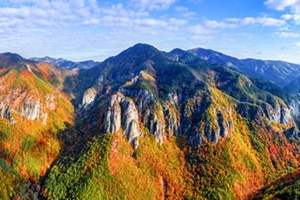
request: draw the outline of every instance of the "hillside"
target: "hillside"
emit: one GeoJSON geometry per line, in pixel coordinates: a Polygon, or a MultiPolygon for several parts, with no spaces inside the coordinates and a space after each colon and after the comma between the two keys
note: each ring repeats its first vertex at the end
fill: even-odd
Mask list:
{"type": "Polygon", "coordinates": [[[26,191],[32,190],[32,185],[36,184],[40,177],[45,175],[50,166],[58,157],[63,145],[59,139],[61,133],[69,124],[73,124],[73,107],[69,100],[58,89],[63,82],[60,70],[46,63],[37,63],[24,59],[16,54],[5,53],[0,55],[1,82],[0,97],[1,101],[0,110],[0,184],[0,195],[1,199],[7,199],[17,195],[27,199],[27,195],[26,191]]]}
{"type": "MultiPolygon", "coordinates": [[[[6,78],[10,71],[16,68],[23,73],[30,74],[29,69],[51,89],[55,83],[46,77],[55,77],[59,80],[55,89],[65,100],[60,111],[67,109],[70,115],[59,114],[57,110],[47,110],[47,114],[57,114],[61,118],[54,120],[52,124],[63,122],[64,126],[55,125],[48,133],[49,141],[57,142],[56,153],[48,158],[51,165],[46,165],[47,173],[37,173],[31,187],[39,185],[39,189],[26,190],[9,188],[0,193],[5,197],[21,197],[33,195],[46,199],[246,199],[252,197],[265,186],[290,173],[296,173],[300,166],[299,146],[300,136],[298,129],[299,119],[299,100],[297,96],[286,92],[277,85],[265,79],[249,77],[234,68],[211,63],[190,52],[179,49],[166,53],[146,44],[137,44],[89,69],[82,69],[75,72],[62,71],[48,64],[29,61],[19,57],[15,58],[3,67],[6,71],[1,77],[6,78]],[[54,72],[51,76],[42,73],[39,66],[48,65],[47,72],[54,72]],[[74,113],[74,124],[70,117],[74,113]],[[61,127],[56,135],[57,127],[61,127]]],[[[29,177],[26,175],[23,182],[9,175],[2,173],[3,180],[13,180],[3,185],[25,184],[29,177]]],[[[22,174],[7,160],[3,159],[6,164],[1,170],[13,169],[15,174],[22,174]]],[[[10,118],[2,129],[8,129],[24,122],[12,123],[10,118]]],[[[41,86],[36,92],[46,95],[48,90],[41,86]]],[[[11,78],[10,87],[15,87],[17,80],[11,78]]],[[[42,127],[47,127],[50,122],[41,120],[42,127]]],[[[23,127],[30,127],[30,121],[26,120],[23,127]]],[[[40,143],[34,141],[30,144],[40,147],[40,143]]],[[[26,130],[22,131],[26,134],[33,134],[26,130]]],[[[30,83],[35,89],[39,86],[30,83]]],[[[29,151],[25,156],[33,155],[29,151]]],[[[41,119],[36,117],[34,122],[41,119]]],[[[13,116],[13,120],[19,119],[13,116]]],[[[24,82],[31,80],[27,78],[24,82]]]]}

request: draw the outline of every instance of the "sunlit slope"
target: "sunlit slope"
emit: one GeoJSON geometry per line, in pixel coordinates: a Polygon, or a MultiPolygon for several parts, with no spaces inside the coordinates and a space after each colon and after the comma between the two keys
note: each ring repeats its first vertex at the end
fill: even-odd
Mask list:
{"type": "Polygon", "coordinates": [[[31,184],[36,184],[40,177],[45,175],[52,163],[58,156],[63,144],[59,138],[61,133],[69,124],[73,124],[73,107],[65,95],[61,93],[59,89],[62,85],[63,79],[60,75],[60,71],[52,66],[45,63],[36,63],[26,60],[15,54],[0,54],[0,67],[1,71],[0,82],[0,143],[0,182],[4,184],[0,187],[1,199],[8,199],[17,196],[27,198],[25,192],[31,188],[31,184]]]}

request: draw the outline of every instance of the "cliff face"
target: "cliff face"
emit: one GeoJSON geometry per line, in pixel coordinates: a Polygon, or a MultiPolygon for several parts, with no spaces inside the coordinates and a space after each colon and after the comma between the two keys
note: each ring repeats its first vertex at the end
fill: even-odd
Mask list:
{"type": "Polygon", "coordinates": [[[16,123],[13,117],[14,113],[25,117],[29,120],[41,120],[45,124],[47,123],[48,113],[47,111],[55,111],[57,102],[54,95],[49,93],[44,96],[40,98],[36,95],[36,91],[26,91],[19,89],[11,89],[9,93],[4,95],[4,94],[0,95],[0,117],[8,119],[12,123],[16,123]]]}
{"type": "MultiPolygon", "coordinates": [[[[213,114],[209,121],[202,116],[209,111],[203,106],[208,102],[202,102],[202,104],[199,96],[189,99],[180,103],[177,100],[178,97],[170,94],[168,99],[163,102],[159,103],[154,99],[152,94],[148,91],[143,90],[139,91],[121,90],[122,91],[112,95],[104,113],[104,132],[111,133],[118,133],[121,129],[130,143],[137,144],[138,138],[142,136],[140,129],[142,124],[153,135],[158,143],[163,144],[164,140],[173,136],[178,136],[184,134],[188,135],[190,143],[196,145],[201,145],[204,137],[208,140],[217,144],[220,136],[226,138],[229,132],[235,130],[231,114],[232,110],[231,108],[220,107],[214,108],[213,114]],[[204,129],[202,128],[203,124],[199,124],[200,120],[204,119],[204,129]]],[[[136,149],[138,145],[134,145],[136,149]]]]}
{"type": "Polygon", "coordinates": [[[122,128],[122,134],[126,137],[129,142],[133,144],[135,150],[136,149],[137,149],[139,142],[138,144],[138,139],[141,135],[143,133],[141,133],[139,125],[138,112],[133,101],[127,98],[118,92],[117,94],[112,95],[106,109],[104,120],[105,128],[104,126],[104,131],[107,133],[118,133],[122,128]]]}
{"type": "Polygon", "coordinates": [[[95,89],[93,88],[89,88],[91,89],[86,90],[83,96],[81,107],[85,108],[83,109],[87,109],[92,106],[93,106],[95,98],[96,98],[96,93],[97,93],[95,89]]]}

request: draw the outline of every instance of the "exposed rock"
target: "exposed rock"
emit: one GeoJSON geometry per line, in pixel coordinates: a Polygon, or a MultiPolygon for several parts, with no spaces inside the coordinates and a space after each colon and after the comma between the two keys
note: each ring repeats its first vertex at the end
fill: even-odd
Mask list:
{"type": "Polygon", "coordinates": [[[294,120],[292,116],[293,115],[293,111],[291,108],[289,109],[286,107],[280,104],[279,104],[275,106],[277,107],[273,108],[269,105],[265,104],[262,106],[264,111],[264,115],[262,116],[266,116],[269,121],[272,122],[284,124],[294,123],[294,120]]]}
{"type": "Polygon", "coordinates": [[[299,116],[300,111],[299,104],[299,103],[294,100],[292,100],[289,105],[290,110],[293,116],[299,116]]]}
{"type": "Polygon", "coordinates": [[[46,94],[45,97],[46,103],[46,107],[50,109],[52,111],[54,111],[55,110],[57,106],[57,102],[56,102],[54,94],[46,94]]]}
{"type": "Polygon", "coordinates": [[[197,146],[201,146],[203,144],[203,140],[199,133],[199,131],[198,126],[189,137],[188,141],[190,145],[197,146]]]}
{"type": "Polygon", "coordinates": [[[294,123],[294,120],[290,111],[290,109],[286,108],[281,105],[280,110],[280,123],[285,124],[294,123]]]}
{"type": "MultiPolygon", "coordinates": [[[[173,131],[171,133],[170,131],[175,129],[172,127],[166,126],[165,117],[165,115],[161,106],[155,102],[155,100],[154,95],[150,92],[146,90],[130,90],[123,88],[122,87],[119,91],[126,96],[130,97],[133,101],[137,109],[138,113],[139,114],[143,116],[142,121],[142,122],[146,128],[148,128],[149,132],[155,136],[156,141],[162,144],[165,138],[165,131],[169,129],[170,136],[174,134],[173,131]]],[[[173,120],[175,120],[174,118],[173,116],[173,120]]],[[[173,126],[173,124],[171,125],[169,126],[173,126]]]]}
{"type": "MultiPolygon", "coordinates": [[[[204,130],[204,136],[210,141],[216,144],[218,143],[219,139],[220,136],[224,138],[228,137],[229,132],[233,132],[234,131],[234,127],[232,117],[232,109],[228,107],[229,108],[223,107],[219,107],[221,108],[215,108],[213,114],[212,118],[209,122],[208,119],[205,123],[204,130]]],[[[202,141],[203,140],[200,140],[201,143],[197,144],[201,146],[202,141]]]]}
{"type": "Polygon", "coordinates": [[[82,105],[83,108],[87,109],[91,107],[92,106],[93,106],[97,92],[94,88],[91,88],[87,90],[86,91],[83,96],[82,105]]]}
{"type": "Polygon", "coordinates": [[[163,143],[165,136],[165,121],[163,118],[163,113],[161,109],[154,111],[156,112],[151,112],[150,109],[146,109],[146,110],[143,114],[143,120],[144,126],[148,128],[150,133],[154,135],[157,142],[158,142],[161,144],[163,143]]]}
{"type": "Polygon", "coordinates": [[[24,89],[18,88],[8,89],[5,85],[0,89],[2,89],[2,93],[0,96],[0,118],[4,118],[8,119],[12,123],[16,123],[15,119],[13,119],[13,113],[26,117],[29,120],[41,120],[43,124],[47,124],[48,115],[47,111],[55,111],[57,106],[57,102],[54,93],[49,93],[44,96],[38,94],[36,90],[27,91],[24,89]]]}
{"type": "Polygon", "coordinates": [[[113,133],[118,132],[121,127],[121,108],[118,102],[118,101],[113,100],[113,97],[115,96],[112,96],[110,104],[108,108],[107,109],[105,119],[105,132],[109,133],[113,133]]]}
{"type": "Polygon", "coordinates": [[[22,103],[24,105],[20,107],[19,114],[23,116],[25,116],[30,120],[34,120],[39,119],[42,114],[41,105],[41,103],[39,99],[35,99],[37,98],[34,96],[26,96],[22,103]]]}
{"type": "Polygon", "coordinates": [[[176,136],[177,136],[181,133],[179,131],[180,125],[180,120],[178,120],[178,118],[176,114],[176,110],[174,110],[170,108],[165,108],[164,112],[165,122],[166,127],[165,130],[168,138],[169,138],[175,135],[176,136]]]}
{"type": "Polygon", "coordinates": [[[205,125],[204,134],[207,139],[215,144],[217,144],[219,139],[220,133],[220,129],[221,131],[220,127],[216,126],[214,127],[212,126],[210,121],[206,121],[205,125]]]}
{"type": "Polygon", "coordinates": [[[55,110],[57,105],[54,94],[45,94],[44,99],[38,98],[35,91],[26,91],[22,89],[18,88],[13,88],[15,89],[11,89],[9,93],[0,95],[0,117],[8,119],[12,123],[16,123],[15,119],[13,119],[13,113],[26,117],[29,120],[41,120],[43,124],[47,124],[48,114],[46,111],[48,108],[51,112],[55,110]]]}
{"type": "Polygon", "coordinates": [[[122,123],[123,133],[126,137],[130,143],[134,141],[133,140],[141,135],[140,128],[139,130],[139,125],[138,112],[135,106],[133,101],[126,99],[124,99],[121,103],[122,113],[121,119],[122,117],[122,123]]]}
{"type": "Polygon", "coordinates": [[[100,75],[98,79],[98,81],[102,83],[104,80],[104,79],[103,75],[100,75]]]}
{"type": "Polygon", "coordinates": [[[265,114],[262,108],[262,107],[255,105],[256,104],[244,103],[240,102],[237,107],[237,110],[238,112],[242,117],[250,119],[256,121],[257,123],[261,123],[260,122],[259,118],[261,117],[265,117],[265,114]]]}
{"type": "Polygon", "coordinates": [[[119,132],[122,127],[123,133],[123,134],[127,139],[130,143],[132,143],[135,149],[138,147],[138,139],[142,134],[139,125],[138,112],[133,101],[120,93],[119,93],[112,95],[107,107],[104,119],[104,131],[108,133],[115,133],[119,132]]]}
{"type": "Polygon", "coordinates": [[[123,88],[122,87],[119,91],[125,95],[131,97],[134,101],[138,109],[141,110],[150,104],[154,101],[154,97],[153,94],[146,90],[130,90],[123,88]]]}

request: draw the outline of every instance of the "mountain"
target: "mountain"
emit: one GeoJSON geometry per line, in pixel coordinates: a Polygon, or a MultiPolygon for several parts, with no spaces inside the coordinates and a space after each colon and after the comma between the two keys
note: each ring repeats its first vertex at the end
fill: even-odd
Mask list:
{"type": "Polygon", "coordinates": [[[29,191],[36,181],[42,176],[44,176],[51,165],[57,158],[62,147],[59,138],[60,133],[69,125],[73,123],[73,106],[64,94],[61,93],[58,88],[62,88],[63,79],[61,71],[48,63],[37,63],[27,60],[16,54],[4,53],[0,55],[0,80],[1,84],[0,91],[0,183],[0,195],[1,199],[8,199],[18,194],[23,198],[27,198],[24,192],[29,191]]]}
{"type": "MultiPolygon", "coordinates": [[[[109,58],[91,69],[63,70],[46,63],[29,61],[18,56],[4,59],[0,61],[7,64],[1,68],[0,77],[6,77],[11,70],[17,69],[23,73],[37,76],[41,82],[56,91],[62,99],[59,109],[45,111],[53,120],[44,122],[39,118],[32,120],[39,121],[47,131],[31,131],[30,120],[19,120],[18,113],[12,115],[15,121],[3,119],[7,122],[0,127],[0,133],[13,127],[23,127],[22,136],[8,132],[0,141],[5,141],[0,144],[0,168],[1,188],[0,193],[2,199],[16,198],[71,199],[245,199],[259,196],[262,189],[277,180],[287,183],[286,177],[296,173],[300,167],[300,133],[298,129],[300,122],[300,102],[297,95],[288,93],[276,84],[265,79],[251,77],[232,67],[216,64],[212,64],[191,52],[179,49],[175,49],[170,52],[163,52],[148,44],[136,44],[117,55],[109,58]],[[31,165],[32,173],[23,174],[22,163],[32,163],[27,157],[35,157],[34,163],[38,163],[42,153],[49,156],[48,163],[43,166],[47,173],[39,173],[40,165],[31,165]],[[7,137],[12,137],[11,141],[21,141],[22,145],[14,147],[5,143],[7,137]],[[15,160],[12,153],[3,156],[2,150],[19,152],[19,156],[15,160]],[[36,139],[37,135],[47,141],[41,142],[37,139],[26,143],[29,136],[36,139]],[[54,148],[54,154],[44,153],[48,147],[54,148]],[[43,74],[40,65],[48,67],[43,74]],[[45,146],[45,142],[52,142],[53,146],[45,146]],[[45,72],[52,72],[51,77],[45,72]]],[[[45,98],[48,90],[30,82],[35,93],[41,98],[45,98]]],[[[12,88],[19,83],[10,77],[2,82],[12,88]]],[[[33,79],[27,78],[21,81],[25,83],[33,79]]],[[[7,89],[14,94],[12,89],[7,89]]]]}
{"type": "Polygon", "coordinates": [[[245,75],[229,68],[210,64],[192,53],[177,49],[167,53],[161,51],[152,46],[144,44],[137,44],[116,56],[109,58],[96,67],[86,70],[82,70],[70,80],[70,85],[79,85],[72,92],[77,100],[74,105],[79,108],[77,115],[77,128],[83,132],[95,134],[86,145],[74,144],[71,151],[63,153],[46,178],[44,198],[61,198],[100,199],[104,198],[153,199],[163,198],[178,199],[244,199],[256,192],[260,187],[290,170],[298,169],[300,159],[298,154],[299,134],[297,127],[299,112],[299,100],[294,96],[287,93],[272,83],[262,79],[251,79],[245,75]]]}
{"type": "Polygon", "coordinates": [[[281,61],[262,60],[254,59],[238,59],[224,54],[216,51],[200,48],[196,48],[194,49],[188,50],[196,55],[212,64],[217,64],[224,65],[231,68],[235,69],[251,77],[255,77],[262,78],[269,80],[277,84],[281,87],[285,86],[291,81],[297,78],[300,74],[300,65],[281,61]]]}
{"type": "Polygon", "coordinates": [[[30,58],[30,60],[33,60],[39,62],[44,62],[51,63],[52,65],[66,69],[86,69],[91,68],[99,64],[100,64],[100,62],[96,62],[92,60],[77,62],[75,62],[63,59],[64,58],[59,58],[57,59],[46,56],[47,57],[43,57],[39,58],[38,57],[30,58]]]}

